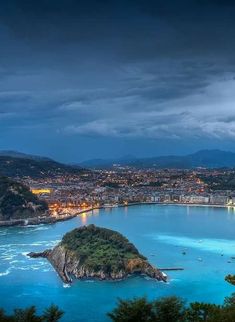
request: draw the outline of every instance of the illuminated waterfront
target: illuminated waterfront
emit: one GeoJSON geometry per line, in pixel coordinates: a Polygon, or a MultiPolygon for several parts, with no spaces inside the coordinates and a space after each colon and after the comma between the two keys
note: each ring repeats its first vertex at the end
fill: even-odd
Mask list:
{"type": "Polygon", "coordinates": [[[20,228],[1,228],[0,233],[0,287],[1,305],[9,310],[13,309],[16,305],[25,306],[36,304],[41,309],[53,302],[57,304],[66,311],[64,321],[72,322],[78,321],[101,322],[105,321],[105,313],[113,307],[117,297],[128,297],[146,295],[151,298],[159,296],[175,294],[191,300],[203,300],[221,303],[223,298],[234,291],[234,287],[224,281],[224,276],[228,273],[234,273],[234,263],[231,257],[235,255],[235,243],[234,239],[235,221],[235,214],[232,208],[192,207],[148,205],[130,207],[96,210],[89,214],[84,213],[78,217],[68,221],[50,225],[20,228]],[[59,241],[64,233],[79,225],[93,223],[99,226],[111,228],[119,231],[130,239],[152,263],[161,267],[184,267],[185,271],[169,272],[170,278],[170,284],[159,283],[142,277],[138,277],[119,282],[98,282],[79,281],[70,287],[66,289],[47,261],[42,259],[29,259],[24,255],[30,251],[37,251],[52,247],[59,241]]]}

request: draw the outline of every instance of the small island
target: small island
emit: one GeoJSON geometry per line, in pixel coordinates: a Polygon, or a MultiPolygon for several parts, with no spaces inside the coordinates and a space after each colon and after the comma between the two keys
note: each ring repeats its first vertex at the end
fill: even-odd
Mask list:
{"type": "Polygon", "coordinates": [[[235,275],[228,274],[225,278],[225,282],[226,281],[231,284],[234,285],[235,285],[235,275]]]}
{"type": "Polygon", "coordinates": [[[46,250],[40,253],[30,253],[27,255],[34,258],[39,257],[43,257],[48,259],[58,273],[64,283],[71,283],[73,278],[80,279],[118,280],[123,279],[131,275],[139,274],[148,276],[159,281],[167,281],[166,275],[156,268],[151,265],[144,256],[139,253],[137,249],[129,240],[119,233],[109,229],[97,227],[94,224],[77,228],[65,234],[61,242],[51,250],[46,250]]]}

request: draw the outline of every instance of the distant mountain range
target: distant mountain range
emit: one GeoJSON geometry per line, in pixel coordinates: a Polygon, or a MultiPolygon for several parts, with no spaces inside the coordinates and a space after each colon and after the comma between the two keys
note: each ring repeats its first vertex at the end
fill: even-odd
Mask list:
{"type": "Polygon", "coordinates": [[[28,154],[16,151],[8,150],[0,150],[0,156],[6,156],[16,158],[30,159],[35,160],[53,160],[51,159],[46,157],[35,155],[28,154]]]}
{"type": "Polygon", "coordinates": [[[76,174],[76,175],[84,173],[84,169],[78,166],[73,166],[60,163],[55,161],[51,159],[38,156],[29,155],[17,152],[11,151],[0,151],[0,175],[16,178],[17,177],[24,177],[41,178],[45,177],[61,175],[67,175],[76,174]]]}
{"type": "Polygon", "coordinates": [[[78,165],[88,168],[109,168],[114,166],[112,165],[118,164],[121,166],[131,166],[139,168],[170,168],[189,169],[198,167],[213,168],[231,167],[235,167],[235,153],[226,151],[216,150],[201,150],[195,153],[182,156],[177,156],[173,155],[153,157],[149,158],[127,158],[103,160],[101,159],[94,159],[83,162],[78,165]]]}
{"type": "Polygon", "coordinates": [[[46,157],[31,155],[13,151],[0,151],[0,175],[3,175],[15,178],[28,176],[34,178],[41,178],[51,176],[61,175],[82,174],[86,172],[85,168],[92,169],[113,168],[114,165],[126,166],[130,166],[138,168],[154,168],[158,169],[167,168],[190,169],[199,167],[212,168],[221,168],[226,167],[231,168],[235,167],[235,153],[218,150],[202,150],[195,153],[182,156],[178,156],[172,155],[147,158],[138,158],[129,155],[118,159],[94,159],[86,161],[76,165],[71,165],[63,164],[46,157]]]}

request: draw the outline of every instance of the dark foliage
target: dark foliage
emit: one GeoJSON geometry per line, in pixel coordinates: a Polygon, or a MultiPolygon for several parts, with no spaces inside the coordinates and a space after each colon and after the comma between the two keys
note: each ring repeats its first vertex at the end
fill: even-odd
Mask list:
{"type": "Polygon", "coordinates": [[[228,274],[225,278],[226,281],[233,285],[235,285],[235,275],[228,274]]]}
{"type": "Polygon", "coordinates": [[[211,190],[234,190],[235,188],[235,171],[233,170],[230,171],[226,171],[222,174],[219,174],[215,176],[209,175],[205,176],[205,175],[200,177],[200,179],[202,179],[204,183],[206,183],[211,190]]]}
{"type": "Polygon", "coordinates": [[[23,177],[42,178],[50,176],[51,177],[61,175],[81,174],[85,171],[78,167],[74,167],[67,165],[59,163],[53,160],[39,160],[24,158],[19,158],[7,156],[0,156],[0,173],[5,176],[12,177],[23,177]]]}
{"type": "Polygon", "coordinates": [[[23,218],[27,218],[37,216],[43,213],[48,209],[47,204],[43,201],[39,200],[29,189],[29,188],[22,184],[5,177],[0,177],[0,220],[19,219],[23,218]]]}
{"type": "Polygon", "coordinates": [[[230,297],[225,299],[224,304],[221,306],[213,304],[194,302],[187,305],[179,297],[168,297],[153,301],[148,301],[144,298],[137,298],[133,300],[119,300],[118,305],[112,312],[108,313],[108,315],[113,322],[179,322],[235,322],[235,293],[230,297]]]}
{"type": "Polygon", "coordinates": [[[119,233],[115,231],[103,228],[100,228],[93,225],[89,225],[75,229],[65,235],[62,240],[61,244],[69,250],[73,252],[86,266],[95,271],[103,270],[105,272],[116,272],[124,268],[124,264],[126,260],[137,258],[147,259],[139,253],[135,246],[119,233]]]}
{"type": "Polygon", "coordinates": [[[15,309],[13,314],[12,315],[8,315],[2,310],[0,310],[0,322],[56,322],[60,320],[64,313],[63,311],[62,311],[56,306],[52,304],[52,305],[45,310],[42,315],[38,315],[34,306],[28,307],[30,308],[20,309],[15,309]]]}

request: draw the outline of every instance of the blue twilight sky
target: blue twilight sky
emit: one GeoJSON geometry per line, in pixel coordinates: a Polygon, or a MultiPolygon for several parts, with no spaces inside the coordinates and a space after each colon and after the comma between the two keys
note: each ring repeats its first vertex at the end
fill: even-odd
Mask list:
{"type": "Polygon", "coordinates": [[[15,150],[23,152],[48,156],[64,162],[76,162],[92,158],[106,158],[132,154],[136,156],[152,156],[166,154],[186,154],[200,149],[215,148],[235,151],[235,0],[110,0],[42,0],[38,1],[22,0],[0,0],[0,149],[15,150]]]}

